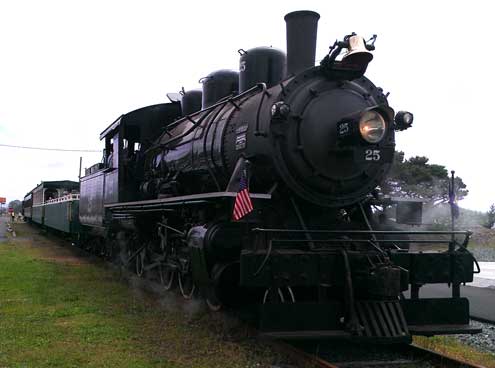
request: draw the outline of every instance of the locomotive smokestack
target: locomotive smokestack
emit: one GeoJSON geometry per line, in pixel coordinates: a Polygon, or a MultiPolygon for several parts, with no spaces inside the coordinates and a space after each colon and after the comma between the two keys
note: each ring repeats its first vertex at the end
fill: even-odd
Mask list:
{"type": "Polygon", "coordinates": [[[311,11],[296,11],[287,14],[284,18],[286,22],[287,32],[287,75],[295,74],[309,68],[313,67],[315,63],[315,59],[317,32],[317,24],[320,17],[318,13],[311,11]]]}

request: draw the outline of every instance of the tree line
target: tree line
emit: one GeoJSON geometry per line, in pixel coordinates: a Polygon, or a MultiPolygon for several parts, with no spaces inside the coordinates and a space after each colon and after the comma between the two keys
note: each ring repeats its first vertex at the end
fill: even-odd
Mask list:
{"type": "MultiPolygon", "coordinates": [[[[430,163],[426,156],[416,156],[406,159],[403,151],[396,151],[394,155],[394,159],[392,167],[388,177],[381,185],[383,193],[392,196],[414,198],[424,200],[425,214],[436,221],[443,222],[450,221],[449,191],[449,187],[451,179],[448,170],[442,165],[430,163]]],[[[495,204],[492,204],[486,213],[464,209],[460,209],[460,224],[471,226],[476,225],[481,225],[488,228],[492,228],[495,224],[495,204]]],[[[469,193],[467,186],[460,176],[454,177],[454,191],[456,202],[464,199],[469,193]]]]}

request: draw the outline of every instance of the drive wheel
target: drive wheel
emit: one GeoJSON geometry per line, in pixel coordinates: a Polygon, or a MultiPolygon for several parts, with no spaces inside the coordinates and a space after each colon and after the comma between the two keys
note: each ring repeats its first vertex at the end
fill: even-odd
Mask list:
{"type": "Polygon", "coordinates": [[[143,247],[143,250],[138,253],[135,258],[135,267],[136,273],[138,277],[143,277],[145,268],[145,266],[146,250],[143,247]]]}
{"type": "Polygon", "coordinates": [[[216,312],[222,309],[223,307],[223,305],[216,295],[209,295],[205,300],[206,303],[208,307],[211,311],[216,312]]]}
{"type": "Polygon", "coordinates": [[[111,239],[113,240],[107,241],[105,243],[105,258],[109,261],[113,261],[116,255],[117,245],[117,243],[115,239],[111,239]]]}
{"type": "Polygon", "coordinates": [[[159,279],[165,290],[171,290],[175,288],[176,284],[177,273],[176,270],[173,270],[166,266],[160,263],[158,267],[159,279]]]}
{"type": "Polygon", "coordinates": [[[90,251],[92,254],[99,257],[102,256],[103,252],[103,247],[102,240],[99,238],[95,238],[93,242],[92,243],[92,247],[90,251]]]}
{"type": "Polygon", "coordinates": [[[194,296],[195,286],[192,277],[191,273],[183,274],[179,271],[179,276],[178,278],[180,291],[182,296],[186,299],[190,299],[194,296]]]}

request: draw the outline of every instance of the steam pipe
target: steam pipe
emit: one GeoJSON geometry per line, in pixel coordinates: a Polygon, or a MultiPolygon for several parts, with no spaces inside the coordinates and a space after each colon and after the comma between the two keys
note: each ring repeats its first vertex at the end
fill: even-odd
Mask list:
{"type": "Polygon", "coordinates": [[[296,11],[287,14],[284,18],[286,22],[287,42],[287,75],[295,74],[314,66],[315,62],[316,43],[317,35],[317,24],[320,17],[318,13],[311,11],[296,11]]]}

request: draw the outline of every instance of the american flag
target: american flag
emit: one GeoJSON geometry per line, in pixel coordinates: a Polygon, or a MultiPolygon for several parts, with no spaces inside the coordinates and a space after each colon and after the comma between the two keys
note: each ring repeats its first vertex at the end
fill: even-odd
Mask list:
{"type": "Polygon", "coordinates": [[[245,166],[243,170],[242,169],[239,185],[239,189],[236,196],[233,211],[233,220],[237,221],[244,217],[252,211],[253,211],[253,207],[252,202],[249,195],[249,191],[247,181],[247,170],[245,166]]]}

